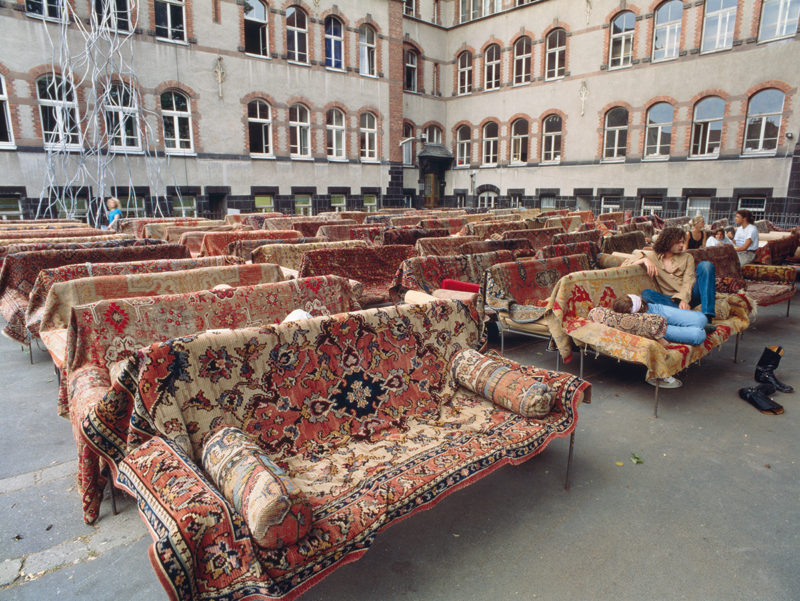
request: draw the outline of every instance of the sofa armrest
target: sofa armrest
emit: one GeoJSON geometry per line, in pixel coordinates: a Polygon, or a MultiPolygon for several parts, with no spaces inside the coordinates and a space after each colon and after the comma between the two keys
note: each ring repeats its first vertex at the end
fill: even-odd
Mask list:
{"type": "Polygon", "coordinates": [[[223,577],[228,588],[236,590],[251,582],[263,581],[262,571],[248,530],[241,515],[234,511],[223,497],[206,479],[200,470],[175,443],[156,436],[128,455],[119,467],[117,484],[134,496],[141,515],[148,525],[154,541],[149,550],[150,559],[170,599],[190,600],[204,598],[219,587],[219,579],[223,577]]]}
{"type": "Polygon", "coordinates": [[[746,280],[750,280],[762,282],[768,282],[781,283],[789,285],[794,285],[797,277],[797,273],[793,266],[790,266],[751,264],[747,264],[742,266],[743,275],[746,280]]]}

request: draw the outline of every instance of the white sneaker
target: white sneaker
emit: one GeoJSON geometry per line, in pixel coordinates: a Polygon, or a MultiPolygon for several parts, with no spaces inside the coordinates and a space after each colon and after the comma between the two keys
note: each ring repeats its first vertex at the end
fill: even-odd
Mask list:
{"type": "Polygon", "coordinates": [[[678,379],[671,376],[665,378],[656,378],[646,379],[647,383],[653,386],[657,386],[661,388],[665,388],[669,389],[674,388],[678,388],[682,386],[682,382],[678,379]]]}

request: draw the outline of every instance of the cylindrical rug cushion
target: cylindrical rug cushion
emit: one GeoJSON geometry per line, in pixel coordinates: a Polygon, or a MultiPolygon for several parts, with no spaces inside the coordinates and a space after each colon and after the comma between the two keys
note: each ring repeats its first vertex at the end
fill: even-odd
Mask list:
{"type": "Polygon", "coordinates": [[[455,354],[451,361],[451,374],[455,381],[465,388],[513,412],[526,417],[542,418],[550,413],[554,400],[554,396],[547,385],[525,374],[523,370],[513,368],[505,363],[486,356],[472,349],[466,349],[455,354]]]}
{"type": "Polygon", "coordinates": [[[203,468],[223,495],[244,518],[256,543],[265,548],[274,549],[291,545],[304,538],[310,529],[312,518],[311,506],[305,494],[280,467],[275,464],[252,439],[239,429],[225,425],[209,436],[203,447],[202,458],[203,468]]]}
{"type": "Polygon", "coordinates": [[[445,278],[442,281],[441,288],[448,290],[476,293],[480,291],[480,285],[474,283],[445,278]]]}
{"type": "Polygon", "coordinates": [[[595,307],[589,311],[588,316],[589,320],[632,334],[655,340],[663,338],[667,329],[667,321],[663,316],[649,313],[618,313],[604,307],[595,307]]]}

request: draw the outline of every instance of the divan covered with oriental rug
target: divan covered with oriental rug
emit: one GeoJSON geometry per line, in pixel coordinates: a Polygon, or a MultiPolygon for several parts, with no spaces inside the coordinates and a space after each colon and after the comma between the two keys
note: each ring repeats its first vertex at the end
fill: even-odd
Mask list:
{"type": "Polygon", "coordinates": [[[543,418],[523,417],[464,387],[481,388],[479,374],[452,373],[454,356],[479,344],[481,329],[473,306],[453,301],[434,301],[425,304],[388,307],[293,322],[277,326],[206,333],[149,346],[129,360],[113,384],[131,391],[141,444],[120,463],[116,483],[133,494],[155,540],[148,555],[170,599],[193,600],[293,599],[342,564],[362,557],[380,531],[398,520],[436,504],[452,492],[474,482],[506,464],[519,464],[540,452],[554,439],[568,435],[575,429],[578,402],[589,399],[589,384],[572,375],[529,368],[498,360],[516,373],[502,390],[509,394],[523,378],[551,396],[550,412],[543,418]],[[261,547],[251,535],[246,519],[207,478],[199,465],[206,439],[223,425],[236,427],[250,437],[303,493],[312,507],[312,520],[307,536],[261,547]]]}

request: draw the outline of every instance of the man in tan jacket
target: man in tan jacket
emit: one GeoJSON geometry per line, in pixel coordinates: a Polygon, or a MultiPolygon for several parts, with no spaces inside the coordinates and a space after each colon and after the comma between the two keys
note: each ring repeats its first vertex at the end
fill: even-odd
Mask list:
{"type": "Polygon", "coordinates": [[[699,303],[710,324],[715,315],[715,267],[710,261],[703,261],[696,265],[693,256],[685,252],[685,234],[681,228],[669,227],[662,230],[652,250],[635,250],[633,257],[625,261],[623,265],[642,265],[650,276],[654,278],[658,290],[646,289],[640,295],[648,304],[673,305],[683,309],[690,309],[699,303]]]}

